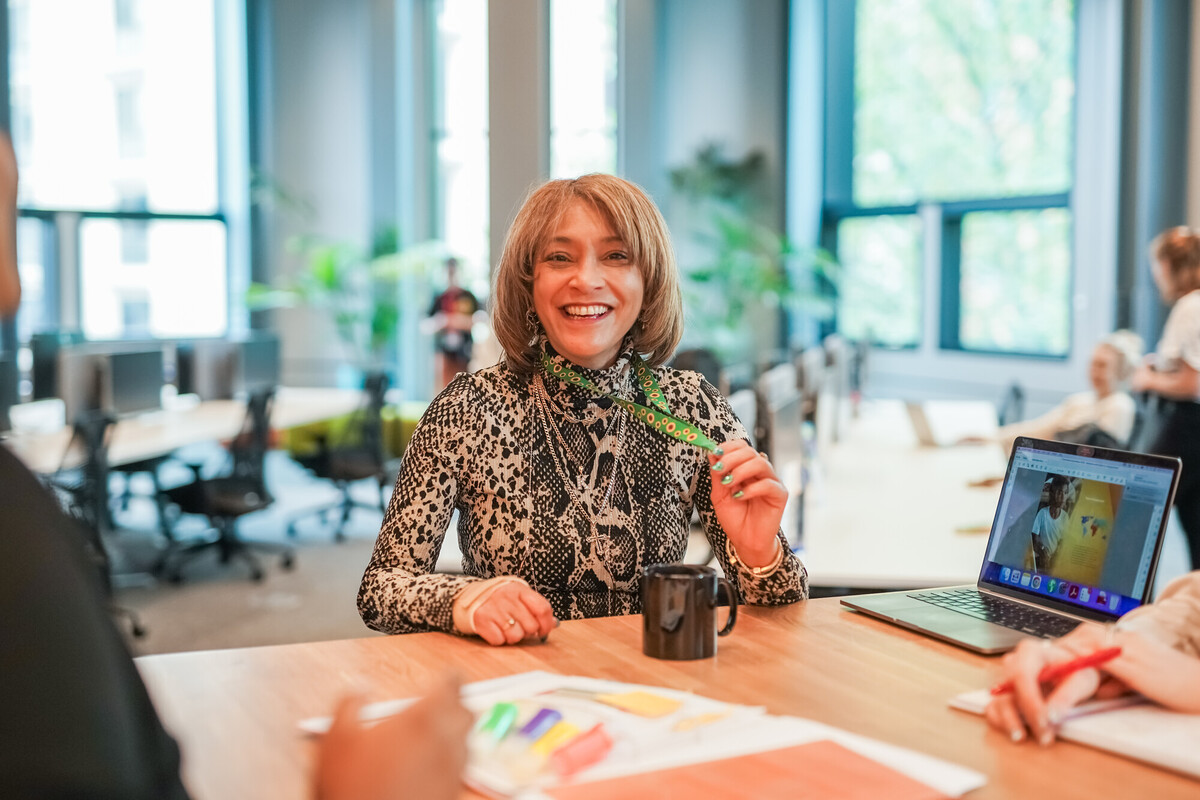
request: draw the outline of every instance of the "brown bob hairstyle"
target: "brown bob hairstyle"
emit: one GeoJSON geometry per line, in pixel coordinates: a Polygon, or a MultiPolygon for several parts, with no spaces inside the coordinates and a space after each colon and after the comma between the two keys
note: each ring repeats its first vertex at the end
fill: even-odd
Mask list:
{"type": "Polygon", "coordinates": [[[494,332],[504,351],[509,368],[521,375],[532,375],[539,363],[538,334],[533,299],[533,275],[539,252],[574,202],[586,203],[601,213],[629,249],[632,261],[638,266],[643,282],[643,301],[640,315],[630,331],[633,347],[651,366],[660,366],[672,355],[683,333],[683,310],[678,270],[664,219],[644,191],[631,182],[606,174],[587,174],[576,179],[552,180],[531,191],[509,229],[494,281],[490,310],[494,332]]]}
{"type": "Polygon", "coordinates": [[[1164,299],[1173,302],[1184,295],[1200,287],[1200,234],[1184,225],[1165,230],[1153,239],[1150,245],[1150,257],[1156,270],[1161,269],[1161,275],[1165,282],[1164,299]]]}

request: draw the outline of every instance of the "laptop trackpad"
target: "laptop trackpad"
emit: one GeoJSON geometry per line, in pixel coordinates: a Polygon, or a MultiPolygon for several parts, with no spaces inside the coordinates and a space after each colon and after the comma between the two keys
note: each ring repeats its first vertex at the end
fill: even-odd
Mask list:
{"type": "Polygon", "coordinates": [[[1028,636],[1017,631],[944,608],[939,607],[908,597],[904,592],[844,599],[843,604],[880,616],[901,626],[922,632],[981,653],[991,654],[1004,652],[1011,649],[1028,636]]]}

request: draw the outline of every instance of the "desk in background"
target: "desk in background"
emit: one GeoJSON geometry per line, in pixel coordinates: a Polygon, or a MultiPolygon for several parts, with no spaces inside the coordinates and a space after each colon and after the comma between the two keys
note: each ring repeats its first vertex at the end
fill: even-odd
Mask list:
{"type": "MultiPolygon", "coordinates": [[[[113,431],[109,452],[109,464],[117,466],[168,454],[179,448],[203,442],[226,440],[236,435],[241,429],[246,412],[244,403],[233,400],[204,401],[193,408],[156,411],[120,420],[113,431]]],[[[274,429],[285,429],[351,413],[361,405],[363,396],[360,390],[282,387],[277,390],[270,423],[274,429]]],[[[62,467],[78,466],[84,455],[77,447],[63,459],[73,435],[68,426],[50,433],[14,433],[3,443],[34,472],[49,474],[62,467]]]]}
{"type": "MultiPolygon", "coordinates": [[[[998,445],[919,446],[902,401],[876,400],[862,403],[859,417],[842,424],[839,441],[824,443],[818,451],[804,501],[803,556],[813,587],[902,589],[974,583],[978,576],[1000,488],[970,488],[968,481],[1003,476],[1006,462],[998,445]]],[[[952,404],[940,403],[937,413],[946,414],[952,404]]]]}
{"type": "Polygon", "coordinates": [[[162,718],[182,747],[185,785],[197,800],[233,798],[307,799],[314,747],[295,727],[299,719],[330,714],[340,696],[364,684],[372,687],[379,700],[413,696],[449,668],[469,682],[536,669],[682,689],[729,702],[764,705],[770,712],[805,717],[936,756],[985,773],[989,784],[966,796],[972,800],[1037,797],[1090,800],[1118,796],[1196,798],[1200,783],[1069,742],[1048,749],[1012,742],[977,716],[949,709],[947,700],[961,691],[989,685],[998,677],[998,662],[842,609],[835,598],[826,598],[782,608],[743,608],[733,635],[721,640],[716,658],[686,662],[658,661],[641,654],[641,617],[631,616],[564,622],[544,645],[492,648],[477,639],[430,633],[242,649],[146,656],[136,660],[162,718]]]}

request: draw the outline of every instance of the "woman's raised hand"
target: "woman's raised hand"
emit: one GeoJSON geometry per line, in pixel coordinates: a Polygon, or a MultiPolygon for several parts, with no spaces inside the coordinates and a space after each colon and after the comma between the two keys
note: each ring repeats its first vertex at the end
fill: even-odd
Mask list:
{"type": "Polygon", "coordinates": [[[522,582],[511,582],[498,587],[473,613],[474,632],[491,645],[517,644],[526,639],[547,637],[557,624],[552,608],[544,596],[522,582]]]}
{"type": "Polygon", "coordinates": [[[769,565],[778,556],[778,533],[787,500],[787,490],[775,473],[767,458],[742,440],[731,440],[721,444],[722,455],[709,454],[709,464],[712,471],[712,499],[714,510],[740,561],[752,568],[769,565]]]}

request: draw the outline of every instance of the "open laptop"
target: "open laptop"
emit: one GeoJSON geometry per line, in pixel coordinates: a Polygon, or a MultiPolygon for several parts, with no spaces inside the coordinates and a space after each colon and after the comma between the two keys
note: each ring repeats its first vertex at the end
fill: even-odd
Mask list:
{"type": "Polygon", "coordinates": [[[1110,622],[1151,599],[1156,568],[1181,468],[1179,459],[1021,437],[1014,443],[977,585],[853,596],[840,601],[847,607],[985,654],[1003,653],[1028,636],[1051,637],[1063,635],[1084,620],[1110,622]]]}
{"type": "Polygon", "coordinates": [[[997,431],[997,417],[994,405],[985,401],[928,401],[924,402],[906,401],[905,406],[913,431],[921,445],[927,447],[942,447],[957,444],[965,437],[990,438],[997,431]]]}

